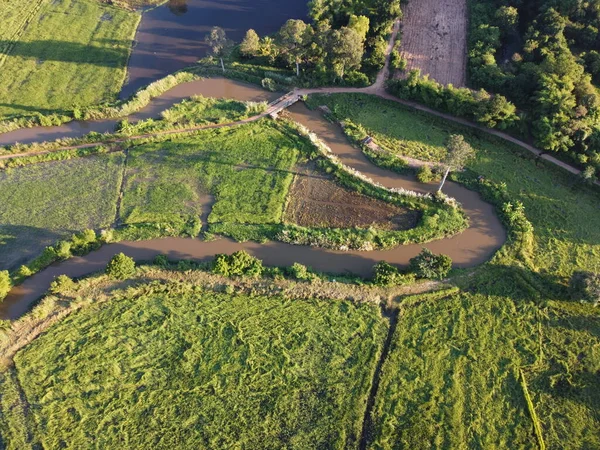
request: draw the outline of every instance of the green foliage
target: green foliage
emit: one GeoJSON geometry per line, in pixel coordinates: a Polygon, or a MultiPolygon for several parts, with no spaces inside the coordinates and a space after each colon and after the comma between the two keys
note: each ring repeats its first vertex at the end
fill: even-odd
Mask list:
{"type": "Polygon", "coordinates": [[[432,170],[430,166],[426,164],[420,167],[417,173],[417,180],[422,183],[429,183],[438,179],[439,179],[439,175],[432,170]]]}
{"type": "Polygon", "coordinates": [[[260,49],[260,39],[258,35],[255,30],[251,29],[246,32],[246,33],[244,38],[240,45],[240,51],[244,56],[248,57],[252,57],[257,56],[260,49]]]}
{"type": "Polygon", "coordinates": [[[118,253],[112,258],[107,265],[106,269],[106,273],[109,278],[116,280],[125,280],[135,275],[135,261],[131,258],[122,253],[118,253]]]}
{"type": "Polygon", "coordinates": [[[216,256],[213,265],[213,272],[226,276],[247,276],[256,278],[261,276],[264,269],[262,261],[250,255],[244,251],[239,251],[230,255],[220,254],[216,256]]]}
{"type": "Polygon", "coordinates": [[[409,270],[416,274],[416,276],[420,278],[437,279],[442,279],[446,277],[452,268],[452,261],[450,257],[446,255],[435,255],[428,248],[423,248],[420,254],[410,260],[409,270]]]}
{"type": "Polygon", "coordinates": [[[414,283],[415,279],[415,275],[410,273],[406,274],[401,273],[397,268],[382,260],[373,267],[373,284],[380,286],[396,286],[414,283]]]}
{"type": "Polygon", "coordinates": [[[299,263],[295,263],[286,269],[287,274],[298,280],[305,281],[309,281],[315,278],[315,274],[312,273],[306,266],[299,263]]]}
{"type": "MultiPolygon", "coordinates": [[[[129,56],[131,44],[140,16],[136,13],[105,5],[93,0],[67,0],[59,2],[39,1],[23,2],[7,0],[0,7],[3,32],[0,32],[0,117],[23,116],[35,116],[31,111],[61,112],[72,109],[73,105],[88,106],[116,99],[125,78],[125,68],[129,56]]],[[[50,116],[38,116],[39,123],[46,126],[60,120],[60,115],[50,116]]]]}
{"type": "Polygon", "coordinates": [[[12,287],[12,283],[10,277],[10,275],[8,271],[0,271],[0,301],[4,299],[11,289],[12,287]]]}
{"type": "Polygon", "coordinates": [[[50,292],[57,294],[63,294],[67,292],[72,291],[76,288],[76,284],[71,278],[66,275],[60,275],[55,278],[52,282],[50,286],[50,292]]]}
{"type": "Polygon", "coordinates": [[[573,273],[570,282],[570,287],[573,299],[582,300],[590,303],[596,306],[600,305],[600,274],[591,272],[577,271],[573,273]]]}
{"type": "Polygon", "coordinates": [[[98,447],[121,448],[126,434],[128,448],[165,447],[170,448],[278,448],[303,449],[315,447],[357,448],[370,384],[388,328],[377,307],[344,301],[316,300],[291,301],[281,298],[206,292],[200,286],[177,282],[158,283],[132,288],[111,298],[108,303],[93,305],[71,315],[48,330],[15,357],[15,369],[2,373],[0,381],[3,440],[18,448],[33,446],[56,448],[67,442],[75,448],[89,447],[89,433],[93,431],[98,447]],[[111,416],[124,418],[117,429],[105,420],[111,416]],[[20,398],[37,407],[24,409],[20,398]],[[85,410],[86,419],[82,421],[78,414],[85,410]],[[153,420],[147,420],[150,407],[153,420]]]}

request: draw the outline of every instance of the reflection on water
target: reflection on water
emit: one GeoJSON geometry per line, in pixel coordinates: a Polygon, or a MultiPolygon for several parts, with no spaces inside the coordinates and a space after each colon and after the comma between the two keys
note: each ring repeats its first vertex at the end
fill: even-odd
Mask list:
{"type": "Polygon", "coordinates": [[[194,63],[207,55],[209,49],[204,40],[212,27],[219,26],[226,30],[228,37],[240,43],[248,29],[253,28],[262,36],[276,32],[289,18],[306,19],[308,13],[307,0],[171,0],[165,4],[144,13],[136,37],[136,46],[133,48],[128,68],[128,80],[121,93],[121,98],[126,98],[145,85],[194,63]]]}
{"type": "Polygon", "coordinates": [[[174,15],[179,16],[186,14],[188,10],[187,0],[169,0],[167,7],[174,15]]]}

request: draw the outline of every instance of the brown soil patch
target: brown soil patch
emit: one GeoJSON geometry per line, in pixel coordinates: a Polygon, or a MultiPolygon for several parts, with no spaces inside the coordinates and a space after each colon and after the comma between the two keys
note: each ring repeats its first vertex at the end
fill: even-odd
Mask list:
{"type": "Polygon", "coordinates": [[[285,221],[303,226],[314,227],[349,228],[355,227],[366,228],[372,226],[379,229],[390,230],[403,230],[415,227],[420,217],[420,213],[383,202],[340,187],[329,178],[317,173],[311,168],[303,168],[296,177],[291,189],[289,200],[285,213],[285,221]]]}
{"type": "Polygon", "coordinates": [[[403,31],[401,52],[403,57],[408,61],[407,70],[420,69],[423,75],[428,74],[432,78],[443,84],[452,84],[458,87],[466,86],[467,42],[467,0],[410,0],[404,9],[403,31]]]}

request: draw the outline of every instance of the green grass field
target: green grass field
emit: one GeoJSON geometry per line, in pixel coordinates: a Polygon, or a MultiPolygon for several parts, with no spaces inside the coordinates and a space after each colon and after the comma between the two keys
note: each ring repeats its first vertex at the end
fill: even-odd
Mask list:
{"type": "Polygon", "coordinates": [[[560,169],[538,163],[526,151],[514,150],[500,140],[476,136],[472,131],[425,114],[415,113],[399,104],[371,96],[356,94],[340,94],[325,96],[314,96],[310,101],[312,105],[327,105],[340,120],[348,119],[363,126],[377,141],[398,154],[426,160],[439,160],[444,154],[445,141],[450,133],[463,133],[477,151],[477,158],[468,167],[495,182],[505,182],[512,198],[524,203],[527,216],[535,228],[536,249],[534,261],[537,269],[563,277],[570,276],[573,270],[597,270],[600,264],[600,194],[582,186],[574,176],[560,169]]]}
{"type": "Polygon", "coordinates": [[[116,204],[122,173],[123,153],[113,154],[58,162],[42,163],[0,173],[0,264],[1,268],[13,268],[37,256],[45,247],[70,234],[88,228],[98,228],[111,226],[115,218],[116,204]]]}
{"type": "Polygon", "coordinates": [[[48,0],[25,2],[18,0],[7,0],[0,3],[0,15],[2,21],[0,35],[0,118],[14,116],[31,115],[37,112],[49,112],[69,110],[76,106],[87,106],[115,99],[123,83],[132,40],[140,18],[139,14],[102,4],[94,0],[48,0]]]}
{"type": "Polygon", "coordinates": [[[199,286],[178,283],[144,286],[113,297],[108,303],[92,305],[70,316],[51,328],[15,356],[15,369],[2,374],[2,438],[9,448],[117,448],[140,449],[154,448],[183,449],[212,448],[357,448],[371,379],[387,330],[387,322],[381,317],[377,307],[339,301],[291,300],[207,292],[199,286]],[[24,410],[18,397],[20,388],[28,407],[24,410]]]}
{"type": "Polygon", "coordinates": [[[292,170],[299,156],[298,146],[307,145],[298,138],[289,138],[266,120],[260,122],[233,128],[204,131],[192,137],[179,138],[172,141],[148,144],[136,147],[130,151],[127,164],[125,191],[121,212],[123,222],[127,224],[187,220],[191,216],[199,216],[203,205],[199,200],[210,201],[205,197],[208,193],[216,198],[208,220],[212,223],[248,223],[252,224],[277,223],[281,221],[285,199],[293,177],[292,170]]]}
{"type": "Polygon", "coordinates": [[[400,307],[400,314],[389,355],[383,367],[383,373],[374,411],[375,436],[371,447],[379,449],[404,448],[418,449],[441,448],[539,448],[520,377],[522,368],[547,448],[598,448],[600,444],[598,409],[600,405],[597,375],[600,368],[600,315],[596,308],[563,301],[539,301],[517,271],[505,268],[496,268],[476,277],[459,293],[442,299],[417,297],[400,307]]]}

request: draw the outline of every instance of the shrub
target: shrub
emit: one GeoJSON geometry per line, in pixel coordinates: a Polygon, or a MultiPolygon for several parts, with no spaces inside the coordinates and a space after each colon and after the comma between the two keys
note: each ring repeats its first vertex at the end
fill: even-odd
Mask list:
{"type": "Polygon", "coordinates": [[[577,271],[573,273],[570,282],[571,294],[573,299],[585,301],[591,303],[595,306],[600,305],[600,274],[591,272],[577,271]]]}
{"type": "Polygon", "coordinates": [[[287,269],[287,273],[291,276],[298,280],[311,280],[314,276],[309,270],[306,266],[299,263],[295,263],[287,269]]]}
{"type": "Polygon", "coordinates": [[[169,261],[167,257],[164,255],[157,255],[154,259],[154,264],[160,267],[164,268],[168,266],[169,265],[169,261]]]}
{"type": "Polygon", "coordinates": [[[76,286],[75,282],[69,277],[66,275],[61,275],[57,277],[52,282],[50,286],[50,291],[55,294],[61,294],[70,291],[74,290],[76,286]]]}
{"type": "Polygon", "coordinates": [[[436,176],[429,165],[422,165],[424,166],[420,167],[417,173],[417,180],[422,183],[428,183],[434,181],[436,178],[436,176]]]}
{"type": "Polygon", "coordinates": [[[0,271],[0,300],[3,300],[7,295],[11,289],[12,288],[12,284],[10,278],[9,272],[7,271],[0,271]]]}
{"type": "Polygon", "coordinates": [[[423,248],[420,254],[410,260],[409,268],[418,278],[443,279],[448,274],[452,267],[452,261],[450,257],[446,255],[436,255],[426,248],[423,248]]]}
{"type": "Polygon", "coordinates": [[[373,266],[373,283],[379,286],[395,286],[409,284],[414,282],[415,278],[414,274],[403,274],[395,267],[386,262],[382,261],[373,266]]]}
{"type": "Polygon", "coordinates": [[[263,78],[261,82],[263,88],[264,88],[272,92],[276,91],[276,85],[275,81],[271,78],[263,78]]]}
{"type": "Polygon", "coordinates": [[[135,263],[133,259],[129,257],[122,253],[119,253],[112,258],[109,262],[106,268],[106,273],[111,279],[120,280],[124,280],[131,277],[135,274],[135,263]]]}
{"type": "Polygon", "coordinates": [[[261,261],[244,251],[238,251],[231,255],[221,254],[217,255],[213,264],[213,272],[225,276],[246,276],[259,277],[263,272],[264,268],[261,261]]]}

